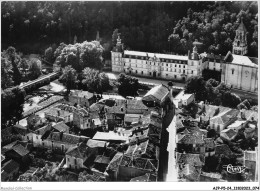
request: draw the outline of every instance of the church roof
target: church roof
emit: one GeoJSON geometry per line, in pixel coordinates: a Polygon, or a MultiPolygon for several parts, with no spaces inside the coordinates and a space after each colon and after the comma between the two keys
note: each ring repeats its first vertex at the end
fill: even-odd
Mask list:
{"type": "Polygon", "coordinates": [[[124,55],[139,56],[146,57],[148,56],[149,58],[153,58],[155,57],[161,59],[165,59],[182,60],[186,61],[188,60],[188,56],[176,55],[171,54],[167,54],[151,53],[141,52],[137,51],[133,51],[125,50],[124,53],[124,55]]]}
{"type": "Polygon", "coordinates": [[[238,31],[242,31],[247,32],[247,30],[242,20],[241,22],[237,29],[238,31]]]}
{"type": "Polygon", "coordinates": [[[238,55],[233,54],[229,51],[226,56],[224,60],[227,62],[234,64],[242,65],[247,66],[254,67],[258,67],[257,63],[258,59],[256,58],[251,58],[246,56],[238,55]]]}

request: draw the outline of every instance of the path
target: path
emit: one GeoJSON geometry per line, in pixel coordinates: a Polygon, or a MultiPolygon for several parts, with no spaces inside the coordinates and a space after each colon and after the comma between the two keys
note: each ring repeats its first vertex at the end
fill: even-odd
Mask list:
{"type": "MultiPolygon", "coordinates": [[[[178,174],[176,166],[176,133],[176,116],[174,116],[173,119],[170,124],[167,130],[169,133],[169,140],[167,150],[169,154],[167,155],[169,156],[168,163],[168,172],[166,181],[172,181],[177,182],[177,180],[178,174]]],[[[172,88],[170,93],[172,104],[175,104],[173,103],[172,88]]],[[[175,111],[175,106],[174,109],[175,111]]],[[[174,115],[174,113],[172,114],[174,115]]]]}

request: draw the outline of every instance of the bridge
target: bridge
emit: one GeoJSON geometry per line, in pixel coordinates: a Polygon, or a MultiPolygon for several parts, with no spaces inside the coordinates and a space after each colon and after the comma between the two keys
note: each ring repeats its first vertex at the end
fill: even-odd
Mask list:
{"type": "Polygon", "coordinates": [[[19,86],[20,89],[24,89],[26,92],[38,89],[40,87],[50,84],[50,82],[58,78],[59,76],[59,72],[52,72],[52,73],[42,76],[32,81],[29,81],[19,86]]]}

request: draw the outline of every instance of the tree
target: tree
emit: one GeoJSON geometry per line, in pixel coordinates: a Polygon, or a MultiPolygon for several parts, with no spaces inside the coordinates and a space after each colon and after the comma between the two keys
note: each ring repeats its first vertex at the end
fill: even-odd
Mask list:
{"type": "Polygon", "coordinates": [[[26,59],[24,58],[23,58],[20,63],[19,65],[20,69],[21,67],[24,74],[25,73],[26,75],[26,70],[29,69],[30,66],[29,65],[26,59]]]}
{"type": "Polygon", "coordinates": [[[128,76],[123,73],[122,72],[119,76],[119,78],[117,80],[118,89],[118,93],[124,97],[129,96],[134,96],[134,97],[138,95],[137,91],[138,91],[139,84],[138,79],[130,76],[128,76]]]}
{"type": "Polygon", "coordinates": [[[45,51],[45,54],[44,55],[46,60],[51,63],[54,61],[54,53],[52,47],[48,47],[45,51]]]}
{"type": "Polygon", "coordinates": [[[10,46],[6,51],[6,53],[10,62],[11,62],[12,66],[13,73],[13,77],[14,85],[19,85],[21,81],[22,76],[21,75],[19,70],[17,66],[20,61],[20,57],[19,56],[16,52],[16,49],[15,48],[10,46]]]}
{"type": "Polygon", "coordinates": [[[205,101],[206,96],[207,94],[205,84],[205,82],[202,76],[194,76],[190,78],[189,78],[185,86],[185,93],[194,93],[195,97],[195,99],[201,101],[205,101]]]}
{"type": "Polygon", "coordinates": [[[75,68],[74,70],[71,66],[67,66],[63,69],[62,74],[59,79],[59,81],[63,83],[66,86],[67,90],[67,94],[69,94],[72,88],[76,88],[78,82],[77,79],[77,74],[75,70],[75,68]]]}
{"type": "Polygon", "coordinates": [[[6,58],[1,58],[1,88],[4,89],[5,89],[12,86],[14,82],[13,83],[12,73],[13,75],[12,67],[8,60],[4,59],[6,58]]]}
{"type": "Polygon", "coordinates": [[[99,42],[95,41],[89,42],[85,41],[82,43],[77,43],[73,45],[69,44],[70,45],[66,45],[62,44],[60,47],[59,46],[55,52],[55,56],[57,56],[56,63],[60,65],[63,68],[69,65],[71,65],[77,72],[81,72],[82,68],[88,67],[97,69],[101,69],[102,67],[102,58],[103,48],[100,44],[99,42]]]}
{"type": "Polygon", "coordinates": [[[236,106],[241,103],[241,101],[240,97],[239,97],[236,95],[228,91],[229,92],[224,92],[222,95],[222,105],[226,107],[230,107],[234,108],[238,107],[236,106]]]}
{"type": "Polygon", "coordinates": [[[23,110],[23,106],[25,95],[25,91],[20,89],[19,87],[13,87],[15,88],[10,88],[6,89],[1,92],[1,110],[5,112],[1,112],[1,118],[2,126],[5,127],[14,124],[21,119],[22,114],[23,110]]]}
{"type": "Polygon", "coordinates": [[[30,62],[30,70],[29,68],[30,76],[31,80],[32,80],[36,79],[42,75],[41,68],[41,61],[37,59],[31,59],[30,62]]]}
{"type": "Polygon", "coordinates": [[[106,73],[101,73],[97,70],[89,68],[85,68],[82,73],[82,82],[84,89],[85,89],[91,92],[95,92],[101,94],[106,91],[110,89],[111,87],[109,83],[109,79],[106,73]]]}

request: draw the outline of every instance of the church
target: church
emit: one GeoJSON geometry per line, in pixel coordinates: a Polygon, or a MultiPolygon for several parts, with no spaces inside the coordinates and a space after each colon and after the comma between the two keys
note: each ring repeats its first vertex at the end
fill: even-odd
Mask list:
{"type": "Polygon", "coordinates": [[[233,44],[233,48],[232,52],[229,51],[226,56],[203,53],[199,54],[199,53],[195,42],[192,52],[188,51],[188,55],[177,55],[153,53],[134,51],[124,50],[120,37],[120,35],[118,35],[117,43],[111,52],[112,72],[125,73],[129,75],[133,75],[170,80],[186,82],[190,77],[195,76],[202,75],[202,71],[206,69],[219,72],[219,79],[229,87],[257,94],[258,88],[258,58],[247,57],[246,55],[248,51],[246,33],[247,31],[242,20],[236,31],[236,35],[233,44]]]}

